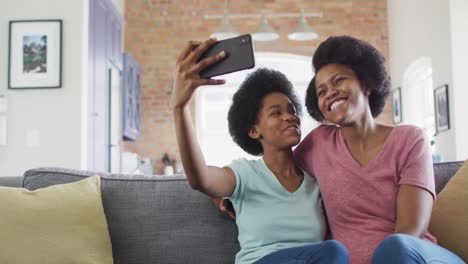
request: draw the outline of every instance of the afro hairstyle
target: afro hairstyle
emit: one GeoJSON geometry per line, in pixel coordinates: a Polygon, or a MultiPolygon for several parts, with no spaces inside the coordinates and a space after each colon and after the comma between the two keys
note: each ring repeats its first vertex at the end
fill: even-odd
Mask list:
{"type": "Polygon", "coordinates": [[[249,131],[258,123],[258,116],[261,109],[264,97],[273,92],[278,92],[287,96],[296,109],[296,111],[300,116],[301,110],[301,106],[291,83],[284,74],[278,71],[264,68],[261,68],[249,74],[240,86],[237,92],[233,95],[232,104],[228,113],[228,122],[230,134],[235,143],[241,147],[245,151],[250,154],[258,156],[263,154],[263,148],[259,140],[249,137],[249,131]]]}
{"type": "MultiPolygon", "coordinates": [[[[385,67],[385,56],[370,44],[366,42],[350,36],[332,36],[319,45],[313,56],[312,63],[316,74],[321,68],[329,64],[340,64],[348,67],[354,71],[366,91],[370,93],[369,98],[369,104],[372,115],[374,118],[381,114],[384,108],[387,99],[390,93],[390,78],[385,67]]],[[[318,99],[316,93],[316,80],[314,76],[307,89],[306,96],[306,107],[308,112],[316,121],[321,122],[325,119],[318,106],[318,99]]]]}

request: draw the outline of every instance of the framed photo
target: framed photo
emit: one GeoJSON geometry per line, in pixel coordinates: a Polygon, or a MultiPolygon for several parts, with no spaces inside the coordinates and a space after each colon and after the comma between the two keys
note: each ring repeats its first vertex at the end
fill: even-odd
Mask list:
{"type": "Polygon", "coordinates": [[[402,112],[401,93],[401,88],[399,87],[392,92],[392,104],[393,122],[394,124],[398,124],[402,122],[402,112]]]}
{"type": "Polygon", "coordinates": [[[448,85],[443,85],[434,89],[434,94],[435,116],[435,124],[437,133],[450,129],[449,106],[448,89],[448,85]]]}
{"type": "Polygon", "coordinates": [[[142,68],[134,58],[129,53],[124,53],[123,56],[123,139],[127,141],[137,141],[138,138],[141,132],[141,84],[140,77],[142,73],[142,68]]]}
{"type": "Polygon", "coordinates": [[[14,89],[53,88],[61,88],[61,64],[62,42],[62,20],[19,20],[17,21],[10,21],[9,26],[9,56],[8,79],[8,89],[14,89]]]}

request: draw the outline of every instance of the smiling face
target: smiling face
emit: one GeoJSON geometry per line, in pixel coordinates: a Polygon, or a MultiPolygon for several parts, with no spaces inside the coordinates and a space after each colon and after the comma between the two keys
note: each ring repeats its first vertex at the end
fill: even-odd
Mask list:
{"type": "Polygon", "coordinates": [[[368,100],[368,95],[358,78],[352,69],[346,66],[339,64],[328,64],[321,68],[316,75],[316,90],[315,90],[318,101],[318,106],[322,114],[327,121],[340,125],[347,125],[363,118],[366,114],[370,112],[368,100]]]}
{"type": "Polygon", "coordinates": [[[270,147],[277,149],[282,149],[289,148],[298,144],[301,138],[300,123],[300,119],[297,113],[294,105],[288,97],[282,93],[274,92],[265,96],[262,101],[262,105],[258,115],[258,122],[249,132],[250,137],[260,140],[264,150],[270,147]]]}

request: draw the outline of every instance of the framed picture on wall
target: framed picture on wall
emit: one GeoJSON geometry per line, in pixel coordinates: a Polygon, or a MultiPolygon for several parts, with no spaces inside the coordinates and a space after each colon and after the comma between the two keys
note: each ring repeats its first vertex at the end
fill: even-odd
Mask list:
{"type": "Polygon", "coordinates": [[[435,116],[435,124],[437,133],[450,129],[449,106],[448,89],[448,85],[443,85],[434,89],[434,94],[435,116]]]}
{"type": "Polygon", "coordinates": [[[402,112],[401,93],[401,88],[399,87],[392,92],[392,104],[393,122],[394,124],[398,124],[402,122],[402,112]]]}
{"type": "Polygon", "coordinates": [[[142,72],[142,68],[130,54],[124,52],[123,57],[123,139],[129,141],[136,141],[141,133],[141,85],[140,76],[142,72]]]}
{"type": "Polygon", "coordinates": [[[18,20],[9,22],[9,55],[8,78],[8,89],[14,89],[54,88],[61,88],[61,64],[62,42],[62,20],[18,20]]]}

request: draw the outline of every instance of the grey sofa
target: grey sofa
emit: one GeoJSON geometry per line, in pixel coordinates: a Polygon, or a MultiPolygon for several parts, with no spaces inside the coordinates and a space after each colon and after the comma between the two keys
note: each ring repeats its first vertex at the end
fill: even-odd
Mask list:
{"type": "MultiPolygon", "coordinates": [[[[237,231],[234,221],[219,213],[206,196],[191,189],[183,175],[175,176],[163,176],[115,175],[83,171],[53,168],[40,168],[27,171],[23,177],[0,177],[0,186],[23,187],[32,190],[52,185],[73,182],[88,176],[99,174],[102,178],[102,195],[105,213],[107,218],[115,263],[130,264],[136,263],[147,264],[155,263],[162,264],[186,264],[193,263],[214,264],[233,263],[235,254],[239,249],[237,238],[237,231]]],[[[435,164],[434,169],[436,177],[436,191],[440,192],[446,184],[464,162],[448,162],[435,164]]]]}

